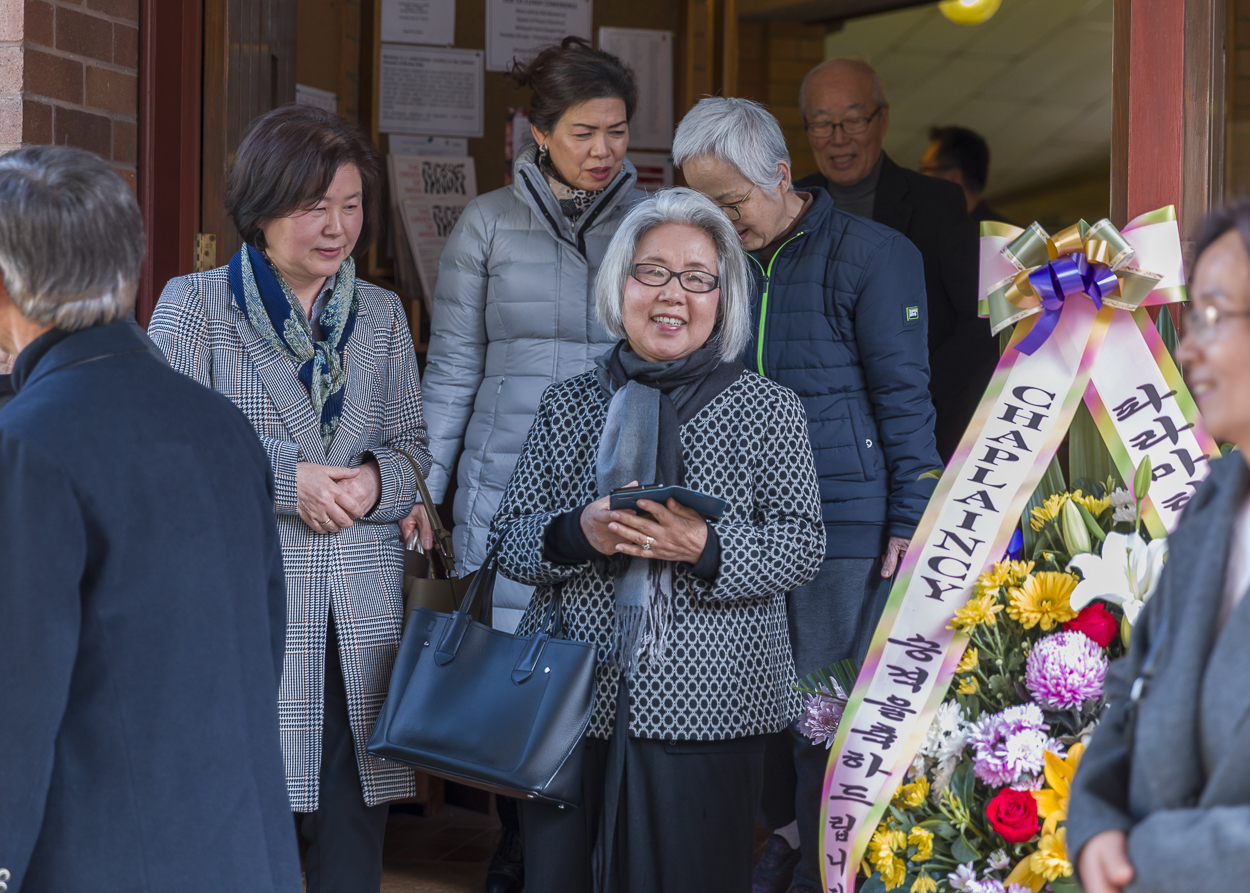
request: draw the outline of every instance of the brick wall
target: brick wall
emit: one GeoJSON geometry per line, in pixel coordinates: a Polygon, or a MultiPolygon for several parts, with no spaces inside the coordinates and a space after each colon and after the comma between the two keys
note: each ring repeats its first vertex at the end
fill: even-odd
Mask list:
{"type": "Polygon", "coordinates": [[[0,0],[0,151],[31,144],[66,144],[90,150],[113,162],[134,188],[136,183],[139,34],[139,0],[0,0]]]}

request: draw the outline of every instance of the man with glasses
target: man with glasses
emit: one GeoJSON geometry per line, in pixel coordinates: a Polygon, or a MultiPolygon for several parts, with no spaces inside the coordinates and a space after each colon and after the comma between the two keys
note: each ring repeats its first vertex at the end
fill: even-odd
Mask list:
{"type": "Polygon", "coordinates": [[[899,167],[881,148],[889,125],[889,108],[881,78],[866,62],[852,59],[833,59],[813,68],[806,76],[800,89],[800,106],[807,135],[820,172],[796,182],[796,188],[822,187],[838,208],[876,221],[903,233],[922,253],[928,309],[929,387],[937,417],[935,432],[942,460],[949,460],[972,416],[998,359],[997,340],[990,335],[988,322],[977,317],[978,239],[977,227],[967,213],[963,193],[955,184],[899,167]]]}

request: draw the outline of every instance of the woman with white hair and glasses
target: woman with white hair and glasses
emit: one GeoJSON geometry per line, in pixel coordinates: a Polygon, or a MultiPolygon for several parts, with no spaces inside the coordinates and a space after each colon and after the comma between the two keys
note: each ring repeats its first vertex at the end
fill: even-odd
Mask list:
{"type": "Polygon", "coordinates": [[[584,806],[576,810],[522,803],[528,892],[569,891],[750,890],[754,820],[762,783],[763,735],[783,729],[800,708],[786,630],[784,594],[814,576],[825,546],[815,472],[802,404],[792,391],[745,369],[738,360],[749,336],[747,269],[731,224],[713,204],[689,189],[671,189],[643,201],[626,216],[607,251],[594,284],[598,317],[620,341],[588,372],[548,388],[492,526],[502,574],[538,588],[518,631],[533,632],[558,590],[569,637],[599,645],[596,707],[585,741],[584,806]],[[728,509],[715,524],[678,502],[637,501],[639,512],[609,509],[612,490],[637,484],[679,485],[724,500],[728,509]]]}
{"type": "MultiPolygon", "coordinates": [[[[899,231],[838,209],[823,189],[792,190],[790,160],[779,124],[762,106],[744,99],[703,99],[678,125],[672,152],[688,183],[718,204],[747,254],[752,281],[749,339],[745,354],[750,369],[797,392],[803,405],[820,484],[825,559],[815,580],[788,593],[789,636],[800,677],[846,658],[863,658],[888,595],[889,584],[934,488],[934,481],[921,476],[942,465],[935,446],[933,409],[928,388],[927,308],[921,255],[899,231]]],[[[775,834],[757,870],[757,892],[782,893],[791,887],[804,893],[821,890],[818,839],[821,789],[828,752],[791,727],[791,740],[771,740],[763,821],[775,834]]]]}

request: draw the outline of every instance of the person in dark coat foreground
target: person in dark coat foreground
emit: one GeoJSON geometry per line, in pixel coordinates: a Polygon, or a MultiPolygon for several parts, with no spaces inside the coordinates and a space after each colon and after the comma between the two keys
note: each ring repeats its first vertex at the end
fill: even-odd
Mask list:
{"type": "Polygon", "coordinates": [[[156,360],[129,320],[144,250],[140,213],[128,185],[102,159],[80,150],[39,145],[0,157],[0,350],[16,355],[11,379],[17,396],[0,411],[0,871],[10,893],[223,890],[299,893],[300,867],[285,783],[278,727],[278,683],[284,652],[286,597],[268,460],[247,420],[232,404],[156,360]]]}
{"type": "Polygon", "coordinates": [[[1156,591],[1137,617],[1127,656],[1112,665],[1106,676],[1107,711],[1091,739],[1072,784],[1066,827],[1068,853],[1086,893],[1194,893],[1245,889],[1250,863],[1250,728],[1245,721],[1250,705],[1250,599],[1250,472],[1245,459],[1250,446],[1250,368],[1244,360],[1250,348],[1250,202],[1211,214],[1197,243],[1185,333],[1177,355],[1209,433],[1219,442],[1235,444],[1238,449],[1211,463],[1210,474],[1191,499],[1168,543],[1169,556],[1156,591]]]}

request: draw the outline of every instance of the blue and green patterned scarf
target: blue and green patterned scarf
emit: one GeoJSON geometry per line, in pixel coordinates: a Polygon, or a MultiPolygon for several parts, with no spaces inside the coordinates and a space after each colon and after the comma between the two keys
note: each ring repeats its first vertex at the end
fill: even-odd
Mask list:
{"type": "Polygon", "coordinates": [[[354,328],[359,305],[356,287],[354,260],[350,256],[340,265],[333,293],[319,319],[324,340],[314,342],[311,327],[297,298],[263,253],[247,244],[230,260],[229,273],[233,296],[240,309],[263,339],[298,365],[298,377],[308,392],[314,409],[319,415],[322,441],[328,452],[338,427],[342,409],[346,374],[343,364],[343,353],[354,328]]]}

